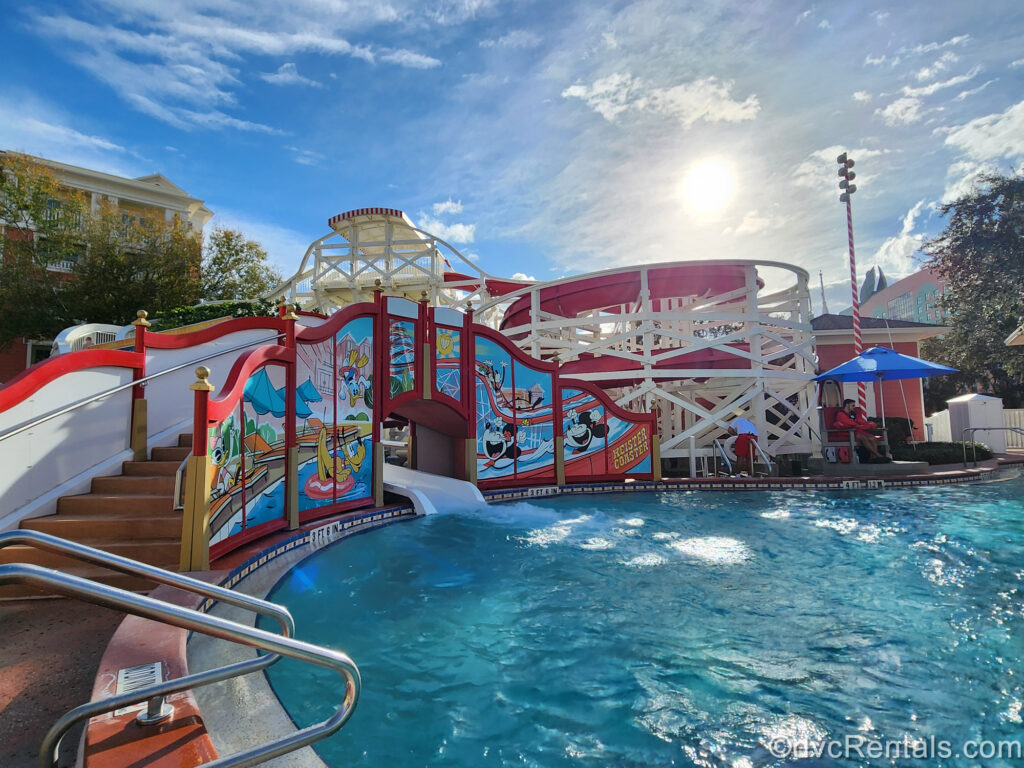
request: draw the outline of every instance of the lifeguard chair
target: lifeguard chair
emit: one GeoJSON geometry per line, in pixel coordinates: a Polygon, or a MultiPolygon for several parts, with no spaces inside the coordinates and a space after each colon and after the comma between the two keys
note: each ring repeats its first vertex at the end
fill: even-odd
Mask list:
{"type": "MultiPolygon", "coordinates": [[[[838,428],[833,426],[835,422],[838,412],[842,410],[843,392],[840,382],[828,380],[822,383],[819,392],[819,433],[821,437],[822,453],[826,463],[863,463],[855,439],[856,428],[838,428]]],[[[891,456],[887,429],[879,427],[871,431],[878,441],[880,453],[891,456]]]]}

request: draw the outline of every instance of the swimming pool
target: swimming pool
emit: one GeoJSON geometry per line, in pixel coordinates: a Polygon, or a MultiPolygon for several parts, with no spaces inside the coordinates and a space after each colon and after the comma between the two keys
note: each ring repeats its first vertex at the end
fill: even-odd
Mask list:
{"type": "MultiPolygon", "coordinates": [[[[955,754],[969,741],[1021,742],[1024,693],[1024,480],[979,485],[860,493],[649,493],[561,497],[427,517],[360,536],[322,550],[293,568],[270,595],[293,610],[302,639],[346,649],[363,673],[363,697],[349,726],[316,748],[328,765],[732,766],[790,765],[801,749],[827,748],[825,739],[861,744],[861,755],[833,751],[800,765],[936,765],[937,759],[877,760],[862,756],[874,742],[900,756],[947,740],[955,754]]],[[[331,674],[284,661],[268,670],[271,685],[298,725],[325,718],[336,702],[331,674]]],[[[942,765],[1010,766],[1014,758],[971,760],[954,756],[942,765]]]]}

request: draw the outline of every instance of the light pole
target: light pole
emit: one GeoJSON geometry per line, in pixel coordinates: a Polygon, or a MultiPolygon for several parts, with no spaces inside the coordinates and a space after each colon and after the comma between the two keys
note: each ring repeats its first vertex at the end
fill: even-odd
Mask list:
{"type": "MultiPolygon", "coordinates": [[[[860,311],[859,296],[855,258],[851,199],[852,195],[857,189],[856,185],[852,183],[856,176],[852,169],[856,163],[844,152],[836,158],[839,165],[838,174],[841,178],[839,185],[841,192],[839,199],[846,204],[850,269],[854,347],[855,355],[860,355],[863,349],[860,319],[860,311]]],[[[863,416],[867,419],[866,402],[866,384],[858,381],[858,406],[863,416]]]]}

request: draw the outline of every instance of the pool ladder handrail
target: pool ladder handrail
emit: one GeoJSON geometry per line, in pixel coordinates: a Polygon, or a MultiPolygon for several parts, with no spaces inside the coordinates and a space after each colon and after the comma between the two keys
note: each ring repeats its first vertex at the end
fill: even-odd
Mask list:
{"type": "Polygon", "coordinates": [[[974,439],[976,432],[981,431],[1004,431],[1024,435],[1024,428],[1013,426],[989,426],[985,427],[967,427],[962,430],[963,466],[966,468],[968,462],[967,457],[967,433],[971,432],[972,457],[973,466],[977,468],[977,443],[974,439]]]}
{"type": "Polygon", "coordinates": [[[345,698],[333,715],[320,723],[203,765],[207,768],[240,768],[259,764],[324,739],[340,729],[352,715],[361,693],[361,678],[357,667],[347,654],[293,639],[294,621],[285,607],[195,579],[41,532],[18,530],[0,533],[0,546],[26,545],[63,554],[87,562],[177,588],[274,618],[281,624],[283,634],[279,635],[195,610],[36,565],[17,563],[0,565],[0,586],[11,583],[26,584],[59,594],[268,652],[255,658],[160,683],[79,706],[60,717],[43,739],[39,755],[39,768],[57,768],[60,740],[78,721],[148,701],[148,714],[159,718],[164,696],[236,677],[266,668],[284,656],[338,671],[345,680],[345,698]]]}
{"type": "MultiPolygon", "coordinates": [[[[768,455],[764,450],[756,441],[752,441],[750,445],[755,449],[768,470],[768,476],[771,476],[774,466],[768,455]]],[[[714,438],[714,446],[716,447],[727,467],[730,475],[734,474],[732,463],[727,454],[719,438],[714,438]]],[[[751,469],[753,469],[753,457],[751,457],[751,469]]]]}

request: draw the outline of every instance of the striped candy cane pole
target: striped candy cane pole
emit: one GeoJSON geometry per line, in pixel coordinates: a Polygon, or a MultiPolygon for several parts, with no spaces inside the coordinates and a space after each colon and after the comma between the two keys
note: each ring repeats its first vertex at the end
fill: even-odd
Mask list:
{"type": "MultiPolygon", "coordinates": [[[[854,347],[855,355],[860,355],[863,349],[860,317],[859,294],[855,258],[852,218],[852,210],[851,197],[848,193],[846,200],[850,271],[852,303],[852,321],[854,337],[854,347]]],[[[862,415],[866,418],[866,384],[858,381],[858,406],[862,415]]]]}

